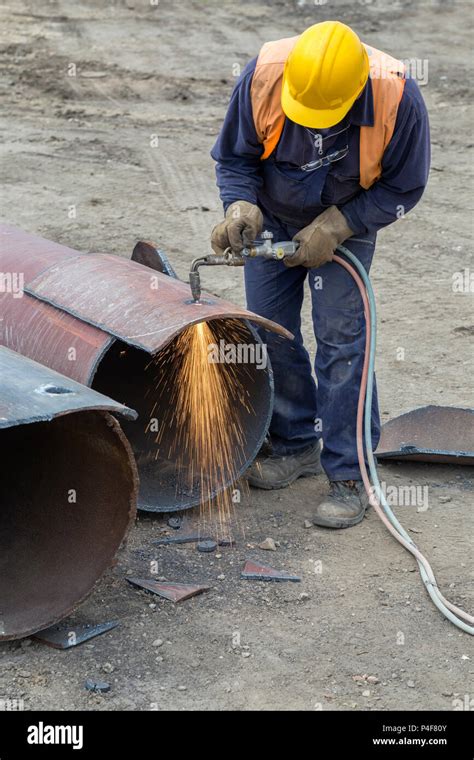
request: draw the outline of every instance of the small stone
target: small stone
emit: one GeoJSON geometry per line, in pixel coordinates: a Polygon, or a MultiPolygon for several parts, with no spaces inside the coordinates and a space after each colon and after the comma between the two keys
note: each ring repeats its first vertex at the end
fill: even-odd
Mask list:
{"type": "Polygon", "coordinates": [[[225,538],[223,538],[218,541],[219,546],[224,547],[233,547],[235,546],[235,542],[233,538],[229,537],[225,538]]]}
{"type": "Polygon", "coordinates": [[[406,684],[409,688],[415,688],[415,684],[413,680],[408,680],[406,684]]]}
{"type": "Polygon", "coordinates": [[[153,610],[157,608],[155,607],[158,606],[154,603],[151,603],[147,606],[149,606],[149,608],[153,610]]]}
{"type": "Polygon", "coordinates": [[[215,541],[211,540],[203,540],[205,541],[200,541],[197,545],[197,549],[199,552],[208,553],[213,552],[215,551],[217,547],[217,543],[215,541]]]}
{"type": "Polygon", "coordinates": [[[366,697],[370,697],[370,690],[364,690],[362,693],[363,696],[366,697]]]}
{"type": "Polygon", "coordinates": [[[112,673],[115,669],[113,665],[111,663],[107,662],[106,662],[101,668],[103,672],[108,673],[112,673]]]}
{"type": "Polygon", "coordinates": [[[108,682],[92,679],[86,679],[85,686],[86,690],[91,691],[97,693],[106,693],[110,691],[111,687],[108,682]]]}
{"type": "Polygon", "coordinates": [[[156,639],[152,642],[152,646],[155,647],[161,647],[164,643],[165,642],[161,639],[156,639]]]}
{"type": "Polygon", "coordinates": [[[275,542],[272,537],[267,537],[264,541],[259,544],[258,543],[258,548],[269,551],[276,551],[276,546],[275,542]]]}
{"type": "Polygon", "coordinates": [[[367,680],[368,683],[373,684],[377,684],[379,683],[379,679],[377,677],[373,676],[368,676],[366,680],[367,680]]]}
{"type": "Polygon", "coordinates": [[[225,579],[225,575],[223,574],[221,574],[217,576],[218,581],[219,580],[223,580],[225,579]]]}
{"type": "Polygon", "coordinates": [[[251,653],[248,651],[242,651],[242,657],[247,658],[251,656],[251,653]]]}
{"type": "Polygon", "coordinates": [[[306,601],[310,599],[311,598],[310,594],[306,592],[302,592],[299,597],[300,600],[302,601],[306,601]]]}
{"type": "Polygon", "coordinates": [[[178,691],[182,691],[183,692],[187,690],[187,687],[184,685],[179,685],[178,687],[178,691]]]}
{"type": "Polygon", "coordinates": [[[313,523],[310,521],[306,519],[303,524],[303,527],[306,529],[311,528],[313,527],[313,523]]]}
{"type": "Polygon", "coordinates": [[[177,530],[181,527],[182,523],[182,518],[178,517],[170,517],[167,522],[168,526],[175,530],[177,530]]]}
{"type": "Polygon", "coordinates": [[[453,501],[451,496],[439,496],[439,502],[443,504],[446,503],[453,501]]]}

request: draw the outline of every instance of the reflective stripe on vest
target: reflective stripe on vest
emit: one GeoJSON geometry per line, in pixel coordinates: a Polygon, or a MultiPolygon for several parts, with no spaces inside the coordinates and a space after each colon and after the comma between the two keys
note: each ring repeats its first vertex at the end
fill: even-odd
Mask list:
{"type": "MultiPolygon", "coordinates": [[[[402,62],[376,49],[365,45],[369,58],[374,110],[374,125],[360,127],[360,185],[367,190],[381,175],[383,154],[393,134],[399,105],[404,89],[404,78],[405,68],[402,62]]],[[[281,90],[284,65],[299,36],[265,43],[260,51],[251,84],[251,100],[254,124],[259,141],[264,145],[264,151],[260,159],[267,159],[272,153],[279,142],[286,118],[281,106],[281,90]]]]}

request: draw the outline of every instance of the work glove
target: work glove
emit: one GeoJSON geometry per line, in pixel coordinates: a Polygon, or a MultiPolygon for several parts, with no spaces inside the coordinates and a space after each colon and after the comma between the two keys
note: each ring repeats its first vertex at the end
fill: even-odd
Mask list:
{"type": "Polygon", "coordinates": [[[225,219],[213,228],[211,235],[211,246],[215,254],[219,255],[223,253],[226,248],[230,247],[234,253],[239,253],[247,245],[257,238],[261,232],[263,227],[263,214],[257,206],[246,201],[239,200],[233,203],[227,208],[225,219]]]}
{"type": "Polygon", "coordinates": [[[306,227],[301,230],[294,236],[293,240],[298,241],[300,245],[296,253],[293,257],[284,260],[285,265],[289,267],[300,265],[310,268],[317,268],[332,260],[336,247],[355,233],[349,226],[344,216],[336,206],[331,206],[322,213],[306,227]]]}

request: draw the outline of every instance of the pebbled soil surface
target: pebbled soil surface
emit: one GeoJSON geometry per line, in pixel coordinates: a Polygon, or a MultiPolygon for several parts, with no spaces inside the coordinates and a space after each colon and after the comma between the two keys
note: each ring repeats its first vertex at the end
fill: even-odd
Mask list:
{"type": "MultiPolygon", "coordinates": [[[[453,292],[453,274],[473,269],[470,197],[473,140],[468,99],[473,83],[467,72],[471,37],[465,23],[468,2],[338,1],[317,5],[311,2],[160,1],[156,6],[145,0],[98,3],[91,0],[6,0],[2,5],[2,38],[0,50],[2,220],[79,249],[129,256],[137,239],[156,239],[183,278],[193,257],[208,250],[209,232],[221,215],[209,151],[217,134],[235,76],[265,40],[294,34],[318,20],[334,17],[353,25],[364,40],[401,58],[428,60],[429,76],[423,91],[432,117],[433,165],[429,188],[416,210],[380,234],[372,277],[379,309],[378,383],[384,420],[425,403],[472,406],[474,312],[472,291],[453,292]]],[[[0,645],[0,699],[22,698],[26,709],[222,709],[451,710],[472,693],[473,642],[439,615],[424,590],[413,560],[392,539],[373,512],[357,528],[336,532],[303,526],[327,486],[323,477],[303,479],[282,492],[245,492],[235,517],[236,546],[201,555],[193,545],[154,547],[150,541],[168,531],[166,520],[141,516],[115,566],[78,612],[75,621],[121,620],[120,627],[75,649],[60,653],[31,640],[0,645]],[[209,583],[211,591],[177,605],[131,588],[124,577],[148,575],[153,561],[161,578],[209,583]],[[301,583],[253,583],[239,578],[246,557],[301,575],[301,583]],[[83,686],[88,677],[110,681],[110,693],[91,695],[83,686]],[[262,551],[257,545],[268,536],[278,542],[276,552],[262,551]],[[375,675],[377,684],[352,678],[375,675]]],[[[451,600],[472,610],[472,520],[474,496],[472,468],[394,463],[381,468],[382,480],[393,486],[418,486],[424,503],[395,507],[396,514],[432,561],[442,589],[451,600]]],[[[205,287],[242,305],[244,300],[240,271],[215,269],[204,272],[205,287]]],[[[181,532],[196,529],[199,515],[187,514],[181,532]]],[[[307,303],[303,327],[314,354],[307,303]]]]}

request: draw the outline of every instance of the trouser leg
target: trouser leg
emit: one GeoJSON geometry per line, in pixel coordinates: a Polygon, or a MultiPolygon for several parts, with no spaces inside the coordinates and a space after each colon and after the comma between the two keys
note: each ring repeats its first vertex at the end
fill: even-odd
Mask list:
{"type": "Polygon", "coordinates": [[[304,284],[308,271],[301,267],[289,268],[279,261],[251,259],[245,263],[245,283],[248,308],[253,311],[280,324],[292,332],[296,338],[291,342],[259,327],[261,337],[267,345],[268,353],[273,371],[275,391],[273,414],[269,430],[274,452],[283,455],[298,451],[314,443],[319,436],[315,429],[314,421],[317,416],[316,389],[308,353],[304,347],[301,331],[301,310],[304,294],[304,284]]]}

